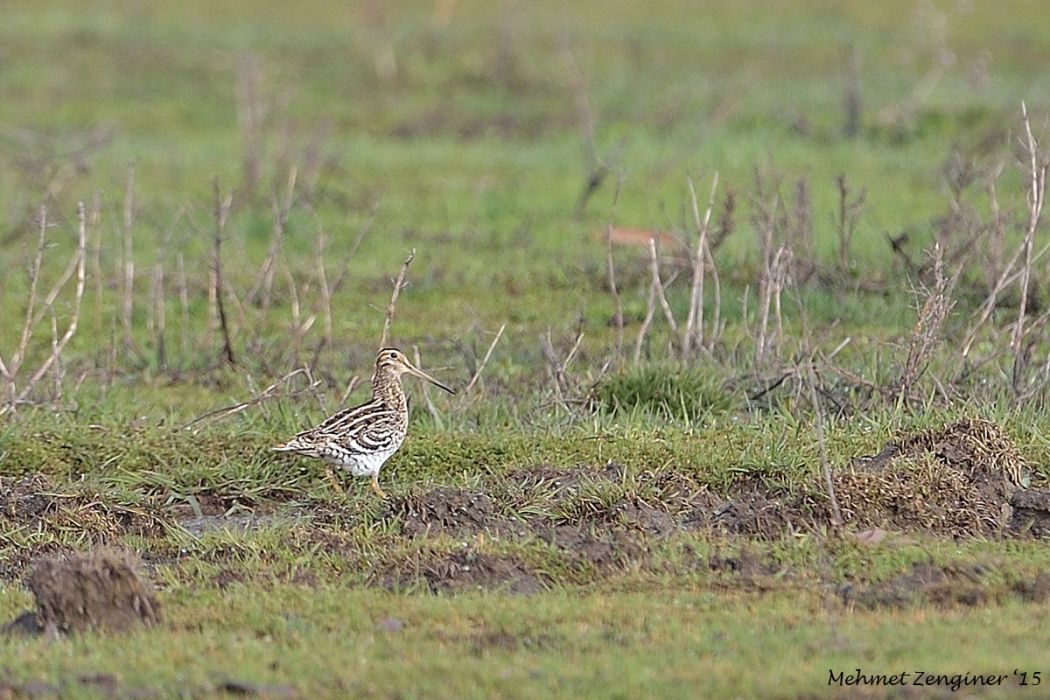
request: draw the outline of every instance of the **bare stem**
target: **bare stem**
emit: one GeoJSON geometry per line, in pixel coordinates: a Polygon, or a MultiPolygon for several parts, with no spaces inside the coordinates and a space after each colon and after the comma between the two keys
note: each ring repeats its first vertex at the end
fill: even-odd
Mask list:
{"type": "Polygon", "coordinates": [[[692,282],[690,302],[682,344],[682,352],[683,358],[689,355],[694,345],[703,346],[704,340],[704,290],[705,266],[708,254],[708,233],[719,177],[719,173],[715,172],[707,208],[701,219],[695,188],[691,179],[687,179],[695,225],[697,230],[697,241],[692,264],[692,282]]]}
{"type": "Polygon", "coordinates": [[[215,205],[214,215],[215,219],[215,232],[213,240],[213,253],[212,262],[214,290],[213,290],[223,342],[222,356],[226,362],[232,365],[236,365],[225,304],[222,259],[222,244],[225,232],[225,228],[232,201],[232,195],[222,196],[218,179],[214,179],[215,205]]]}
{"type": "Polygon", "coordinates": [[[134,282],[135,270],[133,236],[133,229],[135,217],[135,169],[132,164],[128,169],[124,200],[122,238],[123,275],[122,292],[122,317],[123,343],[125,354],[130,353],[133,346],[132,329],[132,323],[134,304],[134,282]]]}
{"type": "Polygon", "coordinates": [[[388,341],[390,328],[392,324],[396,309],[396,305],[402,289],[404,285],[408,269],[415,256],[416,251],[413,248],[410,253],[403,263],[398,276],[395,282],[390,301],[387,308],[383,329],[380,342],[380,347],[385,347],[388,341]]]}
{"type": "Polygon", "coordinates": [[[650,329],[655,313],[658,294],[662,292],[662,286],[659,278],[655,244],[651,238],[649,244],[650,257],[652,261],[652,266],[657,271],[651,280],[646,312],[636,340],[633,359],[636,364],[640,361],[642,348],[650,329]]]}
{"type": "Polygon", "coordinates": [[[1019,389],[1025,362],[1023,343],[1025,319],[1027,309],[1033,259],[1034,240],[1040,217],[1044,199],[1047,165],[1040,162],[1039,146],[1033,135],[1026,105],[1022,100],[1022,111],[1026,135],[1026,145],[1030,160],[1030,189],[1028,198],[1029,216],[1023,244],[1024,256],[1021,281],[1021,295],[1018,313],[1018,319],[1014,327],[1011,339],[1011,348],[1014,354],[1013,380],[1015,392],[1019,389]]]}
{"type": "Polygon", "coordinates": [[[9,404],[0,409],[0,415],[12,410],[29,396],[36,385],[59,359],[70,340],[76,333],[79,323],[80,313],[85,284],[86,240],[86,214],[84,205],[81,201],[78,205],[78,235],[76,251],[74,255],[76,262],[76,282],[73,309],[65,333],[53,343],[51,353],[30,377],[20,391],[9,404]]]}
{"type": "Polygon", "coordinates": [[[614,258],[612,250],[612,230],[611,226],[606,229],[607,259],[607,275],[610,292],[613,298],[615,311],[613,320],[617,331],[616,340],[617,355],[622,361],[623,351],[624,325],[623,305],[617,287],[614,258]]]}
{"type": "MultiPolygon", "coordinates": [[[[217,419],[234,415],[271,398],[282,395],[276,390],[300,374],[308,375],[308,370],[304,368],[298,368],[285,375],[246,401],[214,410],[204,414],[181,426],[184,431],[206,420],[217,419]]],[[[297,396],[311,391],[322,383],[318,381],[311,381],[307,387],[287,396],[297,396]]]]}
{"type": "Polygon", "coordinates": [[[477,369],[464,390],[464,394],[468,393],[474,387],[481,375],[496,345],[502,336],[506,327],[506,323],[503,323],[489,347],[477,369]]]}
{"type": "Polygon", "coordinates": [[[40,221],[38,243],[37,249],[30,269],[29,292],[25,317],[18,346],[12,358],[10,373],[16,376],[25,357],[32,333],[43,255],[46,244],[47,219],[45,206],[41,206],[39,214],[40,221]]]}

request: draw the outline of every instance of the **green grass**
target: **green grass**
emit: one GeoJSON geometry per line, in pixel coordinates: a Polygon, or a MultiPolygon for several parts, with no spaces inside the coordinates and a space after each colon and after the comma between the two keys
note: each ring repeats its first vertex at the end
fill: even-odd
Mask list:
{"type": "MultiPolygon", "coordinates": [[[[910,610],[889,615],[865,613],[843,617],[823,610],[818,601],[775,595],[764,599],[761,620],[756,620],[751,596],[727,601],[723,596],[693,589],[664,592],[654,601],[652,593],[546,595],[542,601],[470,594],[452,599],[429,599],[328,587],[308,591],[292,586],[273,586],[259,602],[245,605],[247,591],[239,584],[225,591],[181,595],[168,609],[174,630],[142,632],[130,638],[85,637],[71,640],[21,642],[17,680],[45,677],[74,678],[121,660],[120,682],[126,686],[203,694],[227,679],[250,678],[262,685],[292,685],[307,694],[423,697],[533,697],[536,692],[554,696],[635,697],[755,696],[788,698],[807,693],[845,697],[852,691],[827,688],[829,670],[964,672],[972,666],[947,659],[979,659],[971,672],[1011,673],[1015,669],[1040,669],[1042,647],[1031,626],[1046,616],[1045,606],[1018,605],[948,612],[932,620],[926,611],[910,610]],[[393,619],[404,624],[398,631],[385,631],[381,623],[393,619]]],[[[1007,697],[1019,691],[1013,678],[990,697],[1007,697]]],[[[65,692],[76,694],[72,681],[65,692]]]]}
{"type": "MultiPolygon", "coordinates": [[[[1020,295],[1009,289],[964,363],[957,352],[990,283],[988,172],[996,172],[1008,258],[1026,220],[1026,177],[1015,145],[1025,99],[1038,137],[1050,105],[1050,36],[1041,3],[711,3],[459,3],[445,26],[430,3],[338,5],[324,2],[41,3],[6,3],[0,45],[0,357],[11,366],[22,331],[40,204],[49,212],[41,294],[61,275],[75,244],[76,201],[89,203],[87,281],[79,328],[57,366],[0,425],[0,623],[31,605],[21,581],[36,557],[112,543],[138,550],[165,606],[160,627],[123,636],[92,633],[54,640],[0,638],[0,684],[46,681],[64,696],[93,695],[82,674],[113,674],[121,691],[220,695],[224,679],[292,688],[304,696],[429,697],[852,696],[827,684],[828,670],[1038,671],[1046,602],[1029,591],[1050,563],[1039,542],[996,538],[954,541],[929,533],[891,533],[884,544],[865,546],[823,524],[757,539],[681,523],[756,484],[822,502],[821,453],[810,391],[790,370],[815,350],[827,461],[837,471],[906,433],[978,415],[1003,425],[1041,485],[1050,473],[1048,392],[1038,384],[1050,341],[1037,329],[1018,400],[1008,342],[1020,295]],[[382,505],[351,479],[335,494],[317,463],[271,455],[269,446],[334,411],[351,375],[364,380],[349,400],[364,396],[397,265],[416,250],[389,338],[446,382],[465,389],[501,326],[506,327],[471,392],[425,397],[413,384],[412,434],[382,476],[394,502],[382,505]],[[716,343],[682,360],[659,307],[639,363],[630,362],[652,283],[644,251],[624,246],[611,252],[625,325],[620,349],[602,232],[607,225],[665,230],[689,242],[695,237],[687,180],[692,177],[703,209],[714,171],[720,176],[713,220],[734,230],[714,253],[721,303],[707,277],[703,318],[723,321],[716,343]],[[946,246],[968,251],[945,328],[907,402],[893,391],[930,278],[906,266],[885,241],[906,232],[905,253],[917,263],[943,231],[946,246]],[[763,212],[802,265],[781,299],[782,323],[766,357],[757,357],[763,212]],[[233,201],[222,244],[227,306],[237,367],[223,366],[210,297],[215,179],[233,201]],[[269,305],[248,298],[272,241],[272,197],[283,198],[292,166],[298,178],[269,305]],[[942,588],[920,589],[907,605],[870,605],[841,591],[877,589],[924,565],[950,572],[942,588]],[[844,268],[838,252],[838,176],[866,197],[844,268]],[[126,185],[133,164],[133,299],[127,343],[122,318],[126,185]],[[317,386],[299,375],[241,414],[188,422],[246,400],[306,363],[317,386]],[[851,51],[857,60],[861,112],[857,135],[843,135],[851,51]],[[330,343],[316,253],[323,230],[328,284],[348,272],[331,296],[330,343]],[[238,95],[253,84],[259,130],[245,131],[238,95]],[[927,92],[916,91],[939,61],[939,26],[952,60],[927,92]],[[581,211],[579,197],[598,162],[609,171],[581,211]],[[43,501],[11,496],[26,483],[44,484],[43,501]],[[812,251],[790,236],[808,219],[812,251]],[[712,565],[725,555],[742,560],[743,573],[712,565]],[[913,108],[892,119],[892,108],[916,94],[913,108]],[[245,174],[257,155],[258,182],[245,174]]],[[[671,312],[682,326],[690,303],[690,271],[665,247],[660,268],[671,312]]],[[[30,337],[16,391],[52,349],[48,312],[30,337]]],[[[72,316],[72,289],[67,285],[53,307],[59,334],[72,316]]],[[[1031,304],[1046,308],[1045,261],[1038,262],[1031,304]]]]}

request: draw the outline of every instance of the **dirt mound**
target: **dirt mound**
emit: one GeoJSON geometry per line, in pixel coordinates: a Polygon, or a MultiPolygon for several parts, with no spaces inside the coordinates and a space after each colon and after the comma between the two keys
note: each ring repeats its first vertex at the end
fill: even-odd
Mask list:
{"type": "Polygon", "coordinates": [[[857,460],[851,469],[833,474],[836,493],[845,521],[864,526],[887,526],[907,530],[921,529],[961,537],[991,534],[1004,529],[1009,498],[1020,487],[1027,467],[1024,460],[998,426],[982,419],[970,419],[905,437],[887,447],[878,455],[857,460]]]}
{"type": "Polygon", "coordinates": [[[160,619],[160,608],[151,584],[140,578],[136,572],[139,563],[128,553],[105,548],[101,548],[89,554],[43,559],[35,565],[29,580],[29,587],[36,601],[36,612],[23,614],[7,627],[11,631],[34,632],[49,630],[57,632],[76,632],[90,629],[121,630],[138,624],[153,625],[160,619]]]}
{"type": "Polygon", "coordinates": [[[39,473],[19,478],[0,477],[0,530],[11,532],[22,530],[48,533],[57,535],[67,531],[76,533],[78,539],[88,538],[93,541],[106,542],[126,534],[146,536],[162,534],[170,523],[164,516],[151,511],[104,502],[100,495],[83,492],[70,492],[54,485],[45,475],[39,473]]]}
{"type": "MultiPolygon", "coordinates": [[[[1033,535],[1050,534],[1050,496],[1026,498],[1019,490],[1027,468],[1023,458],[998,426],[985,420],[972,419],[902,437],[876,455],[857,459],[846,469],[833,472],[832,479],[844,520],[851,526],[927,532],[958,537],[986,536],[1027,525],[1033,535]],[[1011,498],[1016,501],[1013,521],[1009,518],[1011,498]]],[[[802,489],[790,489],[755,478],[739,479],[722,499],[702,489],[692,493],[692,508],[680,523],[684,529],[711,529],[766,540],[823,526],[832,518],[823,480],[816,476],[802,489]]]]}
{"type": "Polygon", "coordinates": [[[1003,495],[985,490],[967,478],[963,472],[949,468],[929,454],[918,457],[896,457],[884,468],[875,472],[868,471],[836,474],[833,478],[843,517],[849,523],[867,527],[887,526],[904,530],[927,530],[959,537],[969,537],[996,532],[1004,525],[1002,507],[1005,502],[1003,495]]]}
{"type": "Polygon", "coordinates": [[[389,590],[396,590],[422,583],[433,593],[457,593],[480,589],[495,590],[528,595],[540,592],[547,588],[547,579],[542,573],[533,570],[523,562],[508,556],[485,553],[469,549],[450,553],[446,552],[431,552],[407,561],[398,562],[388,568],[377,580],[378,585],[389,590]]]}
{"type": "Polygon", "coordinates": [[[1009,524],[1010,530],[1018,534],[1042,538],[1050,536],[1050,492],[1042,490],[1020,490],[1011,495],[1010,502],[1012,512],[1009,524]]]}
{"type": "Polygon", "coordinates": [[[888,446],[878,455],[858,460],[861,465],[871,469],[876,469],[899,457],[918,457],[928,454],[944,466],[964,473],[968,480],[984,490],[997,492],[1005,499],[1011,492],[1021,487],[1027,467],[1026,462],[999,426],[985,419],[966,419],[949,425],[906,436],[888,446]]]}

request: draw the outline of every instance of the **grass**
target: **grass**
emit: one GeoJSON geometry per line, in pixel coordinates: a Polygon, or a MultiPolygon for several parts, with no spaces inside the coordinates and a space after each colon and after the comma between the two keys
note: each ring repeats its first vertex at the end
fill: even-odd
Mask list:
{"type": "MultiPolygon", "coordinates": [[[[55,367],[0,424],[0,622],[32,605],[22,580],[36,558],[112,543],[138,551],[165,609],[161,626],[128,634],[86,633],[53,640],[0,637],[0,688],[42,681],[62,697],[149,689],[163,696],[253,692],[310,696],[851,696],[853,689],[828,686],[828,670],[978,672],[1039,671],[1047,560],[1039,540],[1002,536],[954,540],[943,533],[893,529],[873,546],[826,525],[814,404],[799,363],[813,354],[829,465],[835,473],[908,433],[978,416],[1002,425],[1027,461],[1033,486],[1045,485],[1050,455],[1042,368],[1050,341],[1036,319],[1046,305],[1045,260],[1033,267],[1027,362],[1015,379],[1009,329],[1017,317],[1018,287],[1007,289],[965,362],[958,353],[995,268],[990,173],[996,172],[1006,258],[1019,242],[1027,213],[1019,103],[1025,99],[1039,139],[1050,103],[1043,72],[1050,45],[1040,3],[926,5],[913,3],[617,3],[458,3],[446,25],[435,2],[391,6],[259,3],[37,3],[14,0],[0,29],[0,266],[0,358],[11,365],[20,340],[42,202],[50,220],[39,294],[61,276],[75,245],[76,201],[89,204],[86,280],[77,333],[55,367]],[[271,455],[269,446],[335,410],[351,376],[364,381],[348,400],[363,397],[397,266],[416,249],[390,338],[444,381],[465,388],[503,324],[507,325],[472,390],[451,398],[413,386],[412,434],[381,477],[392,502],[382,505],[353,480],[334,493],[317,463],[271,455]],[[626,245],[610,251],[625,323],[620,353],[603,231],[608,225],[648,228],[695,240],[687,178],[705,199],[713,172],[720,174],[712,222],[732,231],[712,254],[722,294],[712,343],[684,359],[659,307],[638,364],[628,361],[647,308],[651,272],[643,251],[626,245]],[[910,393],[894,391],[931,275],[921,266],[934,241],[960,254],[954,306],[910,393]],[[757,353],[765,220],[798,263],[781,298],[782,322],[766,356],[757,353]],[[222,242],[225,296],[236,366],[224,366],[213,298],[214,179],[232,203],[222,242]],[[270,299],[252,299],[292,170],[296,175],[270,299]],[[865,197],[845,266],[839,265],[837,176],[865,197]],[[858,132],[844,135],[851,55],[857,57],[858,132]],[[193,419],[251,398],[276,381],[275,395],[234,416],[193,419]],[[603,178],[581,207],[581,193],[595,172],[603,178]]],[[[73,315],[72,285],[65,286],[32,332],[16,387],[22,388],[73,315]]],[[[669,308],[681,325],[690,306],[690,268],[672,245],[659,258],[669,308]]],[[[710,275],[703,304],[708,325],[717,312],[710,275]]]]}
{"type": "MultiPolygon", "coordinates": [[[[752,599],[729,600],[703,591],[680,590],[654,601],[649,593],[550,595],[538,606],[535,601],[477,594],[448,599],[418,598],[326,587],[305,597],[297,587],[279,586],[268,589],[264,602],[245,607],[245,591],[238,585],[224,591],[190,595],[175,602],[168,611],[177,632],[142,632],[135,647],[113,638],[82,638],[55,643],[25,642],[18,678],[49,676],[70,678],[89,673],[117,655],[126,660],[119,678],[126,686],[179,688],[197,695],[228,679],[230,666],[213,662],[217,650],[245,675],[265,686],[296,686],[311,694],[399,695],[438,697],[481,696],[524,697],[535,691],[562,697],[577,694],[618,697],[654,694],[664,697],[729,696],[793,697],[809,691],[845,696],[853,691],[827,688],[829,670],[880,668],[950,674],[966,672],[944,660],[967,647],[981,661],[980,672],[1040,668],[1040,640],[1031,636],[1031,622],[1046,615],[1045,607],[1017,606],[947,613],[932,621],[924,611],[910,610],[891,615],[862,613],[841,621],[798,597],[773,596],[765,601],[761,635],[739,621],[751,615],[752,599]],[[172,633],[180,640],[173,658],[157,658],[172,633]],[[404,625],[395,631],[385,631],[393,619],[404,625]],[[200,615],[200,610],[223,610],[219,616],[200,615]],[[419,673],[403,673],[407,664],[419,673]]],[[[1006,684],[993,695],[1005,697],[1019,688],[1006,684]]]]}

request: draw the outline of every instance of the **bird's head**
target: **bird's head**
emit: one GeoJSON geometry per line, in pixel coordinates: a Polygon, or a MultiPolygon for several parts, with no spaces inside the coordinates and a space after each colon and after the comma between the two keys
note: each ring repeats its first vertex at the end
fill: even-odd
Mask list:
{"type": "Polygon", "coordinates": [[[412,364],[402,352],[395,348],[384,348],[379,351],[376,361],[376,374],[389,373],[399,377],[407,373],[425,380],[452,394],[456,392],[412,364]]]}

